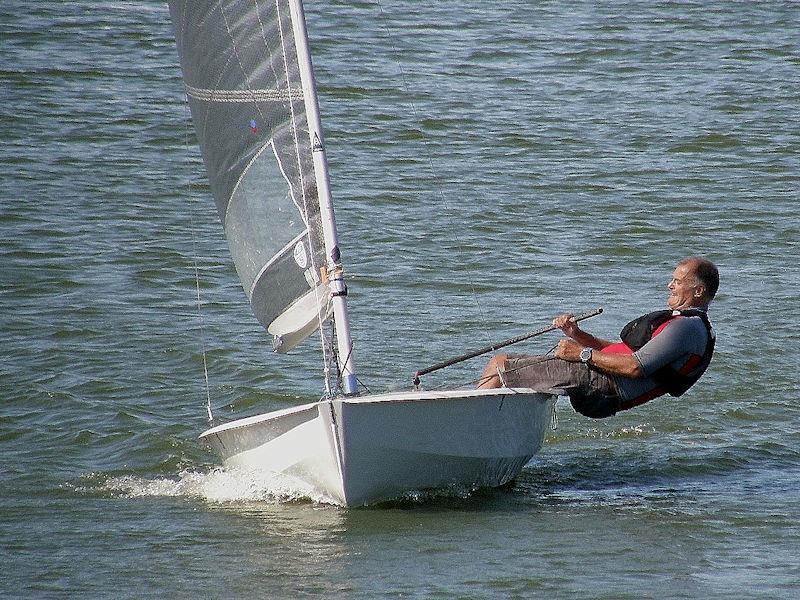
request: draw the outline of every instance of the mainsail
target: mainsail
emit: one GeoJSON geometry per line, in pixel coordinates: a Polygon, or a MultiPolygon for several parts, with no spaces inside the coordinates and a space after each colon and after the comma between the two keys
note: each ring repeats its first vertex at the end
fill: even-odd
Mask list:
{"type": "Polygon", "coordinates": [[[175,31],[187,96],[210,184],[236,268],[257,320],[275,337],[275,350],[286,351],[304,339],[330,314],[330,290],[321,280],[321,270],[325,265],[325,248],[304,97],[289,0],[169,0],[169,5],[175,31]]]}

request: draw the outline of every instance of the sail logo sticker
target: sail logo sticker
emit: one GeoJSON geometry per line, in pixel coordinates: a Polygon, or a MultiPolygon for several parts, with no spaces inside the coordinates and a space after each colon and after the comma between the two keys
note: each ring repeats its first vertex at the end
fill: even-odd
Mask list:
{"type": "Polygon", "coordinates": [[[255,119],[251,119],[253,120],[250,120],[249,126],[251,134],[255,135],[259,133],[259,128],[257,123],[255,119]]]}
{"type": "Polygon", "coordinates": [[[323,150],[323,146],[319,136],[316,132],[314,134],[312,148],[313,151],[321,151],[323,150]]]}
{"type": "Polygon", "coordinates": [[[294,260],[301,269],[306,269],[308,265],[308,258],[304,244],[302,242],[298,242],[295,247],[293,253],[294,260]]]}

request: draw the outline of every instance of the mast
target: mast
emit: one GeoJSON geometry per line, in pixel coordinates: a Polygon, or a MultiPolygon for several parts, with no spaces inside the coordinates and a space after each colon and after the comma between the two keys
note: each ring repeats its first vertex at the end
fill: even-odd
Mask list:
{"type": "Polygon", "coordinates": [[[347,288],[344,280],[334,213],[331,197],[328,167],[324,145],[316,86],[310,54],[302,0],[289,0],[291,14],[307,119],[320,207],[327,262],[327,276],[332,298],[339,367],[341,373],[344,393],[348,395],[355,394],[357,390],[351,334],[346,302],[347,288]]]}

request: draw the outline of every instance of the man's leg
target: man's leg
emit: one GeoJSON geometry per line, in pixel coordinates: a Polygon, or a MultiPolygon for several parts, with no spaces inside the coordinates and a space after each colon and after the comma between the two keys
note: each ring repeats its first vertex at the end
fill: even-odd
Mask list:
{"type": "Polygon", "coordinates": [[[552,357],[498,354],[489,360],[482,374],[477,387],[481,389],[491,389],[505,386],[514,387],[528,387],[538,390],[543,391],[555,388],[566,390],[571,389],[584,383],[586,366],[580,366],[552,357]]]}
{"type": "Polygon", "coordinates": [[[550,356],[503,355],[496,356],[488,362],[478,386],[480,388],[497,388],[502,386],[531,388],[538,391],[558,390],[569,396],[573,407],[577,412],[592,418],[601,418],[613,415],[619,410],[620,399],[613,381],[607,376],[581,363],[570,362],[550,356]]]}
{"type": "Polygon", "coordinates": [[[504,372],[503,377],[505,384],[511,387],[526,387],[541,391],[547,391],[553,389],[561,390],[565,393],[588,384],[588,367],[582,363],[572,363],[552,356],[508,355],[504,363],[504,372]]]}
{"type": "Polygon", "coordinates": [[[507,367],[507,361],[508,357],[504,353],[493,357],[489,360],[482,374],[477,386],[478,389],[490,389],[502,387],[504,382],[500,374],[506,371],[507,367]]]}

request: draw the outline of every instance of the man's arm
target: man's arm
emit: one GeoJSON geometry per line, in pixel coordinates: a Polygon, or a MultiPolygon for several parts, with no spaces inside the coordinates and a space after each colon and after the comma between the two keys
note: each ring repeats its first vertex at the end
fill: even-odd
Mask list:
{"type": "MultiPolygon", "coordinates": [[[[616,353],[608,353],[594,352],[591,359],[590,364],[605,373],[634,379],[643,377],[644,373],[638,359],[632,355],[616,353]]],[[[582,345],[578,340],[561,339],[555,352],[555,356],[571,362],[579,362],[581,350],[585,347],[592,347],[582,345]]]]}
{"type": "Polygon", "coordinates": [[[643,372],[648,376],[675,361],[686,360],[692,355],[702,356],[708,341],[708,334],[704,325],[699,317],[680,317],[670,321],[663,331],[654,337],[638,350],[634,354],[641,365],[643,372]]]}

